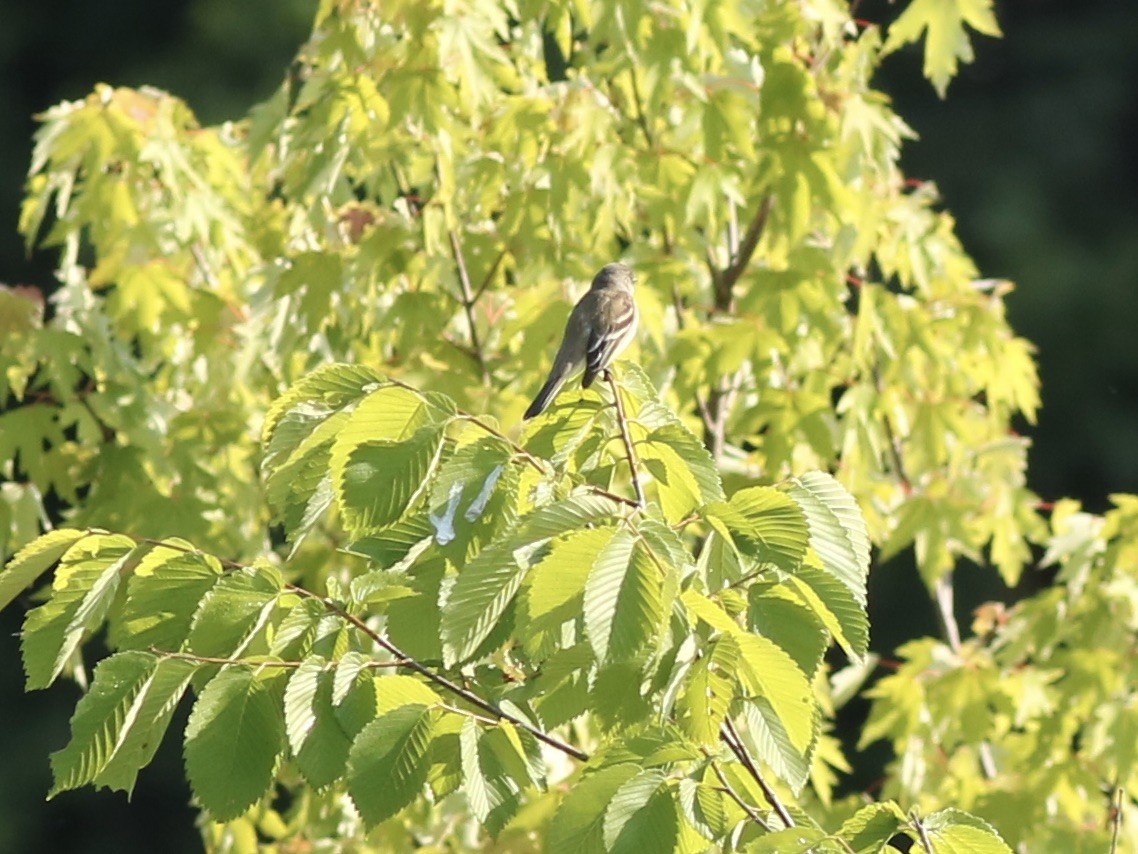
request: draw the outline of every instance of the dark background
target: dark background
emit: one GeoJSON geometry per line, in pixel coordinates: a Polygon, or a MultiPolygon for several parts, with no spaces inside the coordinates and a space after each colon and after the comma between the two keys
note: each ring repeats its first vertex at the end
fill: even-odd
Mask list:
{"type": "MultiPolygon", "coordinates": [[[[1038,345],[1044,405],[1038,426],[1024,428],[1033,440],[1030,483],[1045,501],[1071,495],[1102,511],[1111,492],[1138,491],[1138,360],[1135,356],[1138,320],[1138,7],[1133,0],[997,0],[1004,40],[974,38],[977,61],[954,80],[943,103],[920,75],[920,51],[909,49],[887,60],[879,82],[921,138],[906,147],[906,173],[938,183],[962,239],[985,276],[1013,279],[1019,288],[1008,299],[1012,327],[1038,345]]],[[[102,0],[62,0],[38,4],[7,1],[0,33],[0,283],[51,286],[52,254],[26,255],[15,229],[22,183],[30,155],[35,113],[61,100],[85,97],[96,83],[158,86],[184,97],[204,125],[238,117],[273,91],[307,32],[313,5],[299,0],[102,0]]],[[[0,614],[0,852],[200,851],[181,766],[179,738],[168,737],[153,765],[143,771],[132,803],[119,793],[70,792],[45,805],[51,781],[47,752],[63,747],[78,689],[66,683],[36,694],[24,695],[18,655],[19,608],[0,614]]],[[[895,563],[870,578],[875,650],[886,654],[904,639],[937,631],[931,606],[914,573],[895,563]]],[[[1011,596],[988,573],[963,569],[958,577],[959,612],[966,628],[971,607],[986,598],[1011,596]]],[[[879,0],[860,3],[857,16],[885,22],[897,14],[898,6],[879,0]]],[[[171,725],[171,735],[184,727],[184,714],[171,725]]]]}

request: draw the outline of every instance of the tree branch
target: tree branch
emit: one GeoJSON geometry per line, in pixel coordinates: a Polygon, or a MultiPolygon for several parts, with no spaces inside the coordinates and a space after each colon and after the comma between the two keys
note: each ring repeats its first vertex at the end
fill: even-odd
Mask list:
{"type": "Polygon", "coordinates": [[[936,854],[930,839],[922,821],[915,812],[910,815],[910,819],[918,834],[921,845],[926,854],[936,854]]]}
{"type": "Polygon", "coordinates": [[[456,264],[461,292],[461,301],[466,315],[472,347],[482,376],[483,384],[489,386],[491,381],[473,311],[476,299],[467,269],[463,252],[455,229],[449,228],[448,235],[453,257],[456,264]]]}
{"type": "Polygon", "coordinates": [[[733,752],[759,786],[768,802],[778,815],[787,828],[796,826],[796,823],[773,789],[767,782],[746,750],[733,723],[728,717],[722,725],[720,733],[721,738],[733,752]]]}
{"type": "Polygon", "coordinates": [[[325,608],[343,618],[383,649],[405,662],[402,666],[415,672],[498,720],[505,720],[528,732],[540,741],[582,762],[588,762],[588,754],[571,745],[552,736],[522,719],[503,710],[491,702],[487,701],[443,675],[432,670],[412,657],[405,654],[394,644],[330,598],[320,596],[302,587],[288,584],[288,588],[301,595],[315,599],[323,604],[325,608]]]}
{"type": "Polygon", "coordinates": [[[708,755],[710,766],[723,787],[724,792],[730,796],[744,811],[752,821],[767,831],[771,829],[769,825],[757,812],[733,787],[716,761],[705,750],[705,755],[708,755]]]}
{"type": "Polygon", "coordinates": [[[737,247],[733,247],[727,267],[721,270],[716,268],[709,255],[708,260],[712,270],[714,304],[717,311],[726,313],[734,310],[733,288],[749,263],[765,229],[773,203],[773,197],[768,194],[762,200],[741,241],[737,247]]]}
{"type": "Polygon", "coordinates": [[[637,463],[625,413],[619,387],[611,371],[606,368],[605,377],[614,395],[615,404],[623,442],[625,447],[632,483],[637,499],[637,507],[642,508],[647,505],[637,471],[637,463]]]}
{"type": "Polygon", "coordinates": [[[1118,854],[1120,837],[1123,819],[1123,808],[1124,790],[1121,785],[1116,785],[1111,802],[1109,814],[1109,818],[1111,829],[1111,846],[1109,850],[1110,854],[1118,854]]]}

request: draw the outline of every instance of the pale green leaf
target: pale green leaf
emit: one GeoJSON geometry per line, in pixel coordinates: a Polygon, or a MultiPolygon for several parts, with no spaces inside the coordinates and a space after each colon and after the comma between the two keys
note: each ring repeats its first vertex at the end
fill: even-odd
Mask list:
{"type": "Polygon", "coordinates": [[[443,431],[439,425],[427,425],[405,441],[377,440],[361,440],[356,445],[347,440],[348,431],[342,431],[333,449],[331,465],[337,501],[344,524],[352,534],[388,526],[404,515],[429,484],[431,475],[438,463],[443,446],[443,431]]]}
{"type": "Polygon", "coordinates": [[[762,562],[769,562],[787,571],[793,571],[801,564],[808,542],[808,528],[802,511],[790,497],[771,487],[760,486],[742,489],[735,493],[728,502],[713,502],[705,508],[708,520],[721,534],[733,542],[740,551],[762,562]]]}
{"type": "Polygon", "coordinates": [[[811,472],[793,480],[788,492],[805,514],[809,530],[810,545],[820,560],[822,567],[848,587],[862,606],[866,604],[866,583],[869,569],[870,553],[869,538],[864,519],[852,495],[833,477],[823,472],[811,472]]]}
{"type": "Polygon", "coordinates": [[[265,630],[278,607],[283,585],[279,572],[272,567],[247,567],[240,570],[226,574],[206,593],[195,613],[186,645],[189,651],[201,656],[224,657],[238,657],[264,646],[265,630]]]}
{"type": "Polygon", "coordinates": [[[815,736],[815,711],[811,685],[791,657],[773,642],[764,637],[739,632],[729,639],[738,644],[740,653],[739,677],[751,695],[765,698],[781,722],[794,749],[804,756],[815,736]]]}
{"type": "Polygon", "coordinates": [[[889,840],[908,823],[904,814],[893,801],[869,804],[863,807],[843,823],[837,834],[855,854],[878,854],[885,851],[889,840]]]}
{"type": "Polygon", "coordinates": [[[86,531],[68,528],[61,528],[44,534],[21,549],[7,564],[0,573],[0,610],[10,603],[46,570],[59,559],[61,555],[77,542],[87,535],[86,531]]]}
{"type": "Polygon", "coordinates": [[[939,811],[924,818],[923,824],[932,845],[933,854],[1012,854],[1012,850],[1001,838],[995,829],[982,819],[960,810],[951,808],[939,811]]]}
{"type": "Polygon", "coordinates": [[[70,657],[84,640],[101,625],[117,594],[121,579],[136,552],[134,540],[120,535],[90,535],[74,543],[64,555],[56,571],[50,600],[27,613],[22,634],[21,647],[29,690],[48,687],[60,673],[70,657]]]}

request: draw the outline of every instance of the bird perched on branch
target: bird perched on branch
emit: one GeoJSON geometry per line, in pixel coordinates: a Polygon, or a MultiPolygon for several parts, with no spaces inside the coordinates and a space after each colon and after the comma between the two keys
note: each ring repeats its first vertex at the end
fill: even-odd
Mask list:
{"type": "Polygon", "coordinates": [[[584,366],[582,387],[587,388],[633,340],[638,326],[638,312],[633,295],[635,275],[629,266],[619,263],[612,263],[603,267],[594,278],[590,287],[574,307],[568,319],[563,338],[548,378],[523,417],[528,419],[540,414],[549,404],[567,380],[584,366]]]}

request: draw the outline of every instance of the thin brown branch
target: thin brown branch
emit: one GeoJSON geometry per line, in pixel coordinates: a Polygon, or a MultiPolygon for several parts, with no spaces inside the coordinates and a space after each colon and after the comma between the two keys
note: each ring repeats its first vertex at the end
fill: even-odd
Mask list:
{"type": "Polygon", "coordinates": [[[507,248],[503,248],[499,253],[490,267],[474,294],[474,302],[478,301],[489,286],[492,281],[494,276],[505,257],[507,253],[507,248]]]}
{"type": "Polygon", "coordinates": [[[649,149],[653,149],[655,146],[653,136],[648,126],[636,75],[635,64],[632,64],[628,69],[631,82],[631,86],[636,114],[637,123],[645,139],[645,141],[649,149]]]}
{"type": "Polygon", "coordinates": [[[773,203],[773,197],[768,194],[762,200],[741,241],[732,253],[727,267],[721,270],[716,268],[709,258],[712,272],[715,308],[721,312],[730,312],[734,309],[733,288],[750,261],[765,229],[773,203]]]}
{"type": "Polygon", "coordinates": [[[918,834],[920,842],[926,854],[935,854],[934,848],[923,823],[914,811],[910,816],[911,822],[918,834]]]}
{"type": "Polygon", "coordinates": [[[498,720],[504,720],[528,732],[540,741],[582,762],[588,762],[589,756],[585,752],[545,732],[522,719],[507,712],[439,673],[430,669],[412,657],[405,654],[392,642],[330,598],[320,596],[299,586],[289,585],[289,589],[320,602],[331,612],[337,614],[363,633],[377,645],[394,656],[405,661],[404,667],[415,672],[498,720]]]}
{"type": "Polygon", "coordinates": [[[625,448],[632,483],[637,499],[637,505],[640,509],[646,506],[646,502],[642,487],[639,479],[637,462],[619,387],[612,372],[606,368],[604,377],[609,384],[614,396],[616,410],[622,438],[625,448]]]}
{"type": "Polygon", "coordinates": [[[467,320],[472,349],[479,367],[484,385],[490,385],[491,379],[485,360],[485,356],[478,331],[474,314],[474,307],[476,299],[467,268],[463,251],[455,229],[449,228],[448,235],[453,257],[456,265],[461,292],[461,301],[467,320]]]}
{"type": "Polygon", "coordinates": [[[733,723],[728,717],[721,726],[720,737],[736,756],[759,786],[768,802],[778,815],[786,827],[794,827],[796,824],[786,807],[782,803],[774,789],[768,784],[755,763],[746,750],[733,723]]]}
{"type": "Polygon", "coordinates": [[[771,829],[769,825],[747,801],[735,790],[714,758],[709,755],[709,764],[722,786],[724,792],[734,800],[744,811],[752,821],[767,831],[771,829]]]}

